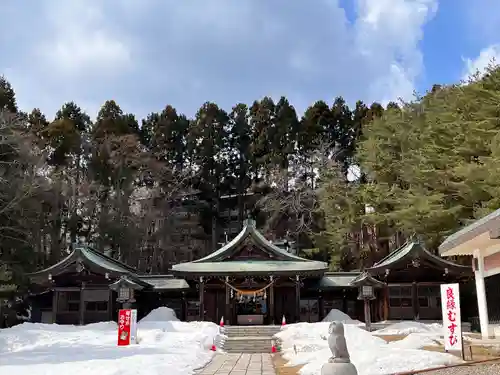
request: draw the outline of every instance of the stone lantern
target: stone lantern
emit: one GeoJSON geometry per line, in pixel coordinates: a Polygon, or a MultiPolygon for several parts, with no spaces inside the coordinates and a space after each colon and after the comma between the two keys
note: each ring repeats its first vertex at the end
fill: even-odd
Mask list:
{"type": "Polygon", "coordinates": [[[375,299],[374,286],[372,285],[363,285],[359,286],[359,293],[358,298],[359,300],[363,300],[368,299],[366,300],[371,300],[375,299]]]}
{"type": "Polygon", "coordinates": [[[370,301],[376,298],[375,293],[375,289],[383,287],[384,283],[374,278],[367,272],[364,272],[351,282],[351,286],[352,285],[358,288],[359,292],[358,296],[358,300],[364,300],[364,306],[365,326],[367,331],[371,332],[371,314],[370,301]]]}
{"type": "Polygon", "coordinates": [[[117,302],[121,303],[124,309],[132,308],[132,304],[136,302],[135,297],[135,290],[142,290],[143,286],[131,280],[126,276],[121,276],[120,279],[115,282],[109,286],[110,289],[117,292],[118,296],[116,300],[117,302]]]}

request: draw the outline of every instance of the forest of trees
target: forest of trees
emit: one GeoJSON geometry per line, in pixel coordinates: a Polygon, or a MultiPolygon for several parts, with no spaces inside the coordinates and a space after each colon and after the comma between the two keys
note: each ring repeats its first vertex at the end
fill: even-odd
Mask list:
{"type": "Polygon", "coordinates": [[[14,89],[3,76],[0,81],[0,283],[20,282],[22,274],[54,263],[64,257],[74,242],[88,243],[145,272],[165,273],[181,252],[211,252],[214,243],[208,239],[205,249],[193,249],[191,241],[179,242],[179,230],[174,213],[186,196],[196,192],[198,199],[193,211],[194,224],[209,239],[213,217],[218,218],[217,201],[224,195],[244,196],[249,191],[258,191],[261,197],[256,207],[267,219],[262,229],[268,235],[285,224],[287,235],[298,241],[301,256],[329,259],[332,269],[359,269],[370,265],[414,235],[420,237],[433,252],[445,236],[468,222],[500,206],[500,84],[500,70],[492,67],[469,82],[436,87],[409,103],[365,104],[359,100],[352,108],[339,96],[330,104],[324,101],[315,102],[300,116],[284,96],[276,102],[267,96],[248,105],[241,103],[227,111],[210,102],[204,103],[193,118],[180,114],[170,105],[142,120],[122,111],[114,100],[105,101],[94,121],[74,102],[64,103],[54,118],[47,118],[39,108],[26,113],[17,107],[14,89]]]}

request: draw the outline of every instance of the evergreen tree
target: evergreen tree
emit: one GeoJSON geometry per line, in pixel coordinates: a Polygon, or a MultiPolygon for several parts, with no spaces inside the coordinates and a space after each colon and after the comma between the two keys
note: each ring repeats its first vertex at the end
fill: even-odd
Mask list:
{"type": "Polygon", "coordinates": [[[249,108],[244,104],[240,103],[235,106],[229,116],[229,136],[230,148],[229,159],[231,174],[234,179],[232,191],[233,189],[238,196],[238,204],[239,220],[243,221],[245,213],[244,210],[244,196],[251,184],[250,176],[251,164],[251,143],[252,135],[249,120],[249,108]]]}
{"type": "Polygon", "coordinates": [[[187,134],[189,127],[189,120],[183,115],[178,115],[176,110],[171,106],[167,106],[160,114],[156,113],[151,114],[143,121],[141,129],[141,136],[144,144],[146,144],[151,152],[157,160],[165,163],[176,168],[180,172],[187,167],[187,134]]]}
{"type": "Polygon", "coordinates": [[[219,200],[221,195],[228,191],[231,184],[231,180],[227,175],[229,163],[228,152],[229,147],[227,134],[229,117],[226,112],[221,109],[214,103],[206,102],[199,110],[190,125],[188,137],[189,152],[193,157],[193,162],[198,170],[195,187],[201,191],[203,199],[207,204],[206,208],[209,220],[204,222],[204,226],[206,230],[210,221],[212,240],[212,248],[214,251],[217,247],[217,224],[219,219],[219,200]]]}
{"type": "Polygon", "coordinates": [[[0,110],[6,111],[6,112],[14,114],[18,112],[14,89],[12,88],[11,84],[7,81],[5,77],[0,75],[0,110]]]}
{"type": "Polygon", "coordinates": [[[251,162],[253,179],[257,181],[262,180],[269,182],[270,176],[271,174],[268,167],[270,163],[271,153],[270,145],[272,144],[272,137],[270,133],[274,123],[275,104],[271,97],[264,97],[262,100],[254,102],[250,109],[250,114],[249,119],[252,130],[252,136],[251,151],[252,157],[251,162]]]}

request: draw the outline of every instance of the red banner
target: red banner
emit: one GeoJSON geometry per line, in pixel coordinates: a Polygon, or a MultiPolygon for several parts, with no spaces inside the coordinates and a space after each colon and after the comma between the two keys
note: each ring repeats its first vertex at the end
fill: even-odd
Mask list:
{"type": "Polygon", "coordinates": [[[118,316],[118,346],[125,346],[130,345],[131,341],[130,342],[131,330],[131,309],[120,309],[118,316]]]}

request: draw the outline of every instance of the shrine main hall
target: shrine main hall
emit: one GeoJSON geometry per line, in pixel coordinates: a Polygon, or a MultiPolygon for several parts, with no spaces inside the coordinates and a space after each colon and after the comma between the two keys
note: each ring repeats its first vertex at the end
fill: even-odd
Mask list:
{"type": "Polygon", "coordinates": [[[170,275],[141,274],[135,269],[106,255],[102,252],[84,245],[76,245],[68,256],[53,266],[28,275],[31,283],[32,322],[67,324],[85,324],[103,321],[116,320],[118,309],[125,307],[138,308],[139,319],[155,308],[165,306],[173,308],[179,319],[189,321],[200,320],[218,322],[223,316],[226,324],[241,325],[279,324],[284,316],[288,322],[319,322],[333,309],[341,310],[354,319],[364,320],[365,313],[361,290],[371,289],[373,293],[370,311],[372,321],[395,320],[441,320],[440,284],[469,281],[473,273],[471,267],[456,264],[431,253],[418,241],[409,241],[369,268],[362,271],[344,272],[329,272],[327,263],[299,257],[269,241],[258,231],[254,220],[248,219],[239,234],[216,251],[203,258],[173,266],[170,275]]]}

